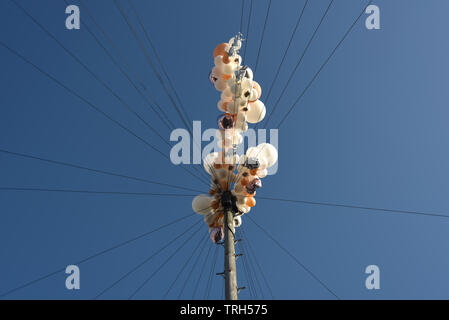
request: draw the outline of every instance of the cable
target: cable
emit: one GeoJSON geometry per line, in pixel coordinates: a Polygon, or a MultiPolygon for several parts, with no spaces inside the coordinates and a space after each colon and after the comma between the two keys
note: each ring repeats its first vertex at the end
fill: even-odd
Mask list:
{"type": "Polygon", "coordinates": [[[274,238],[261,226],[250,216],[247,217],[261,230],[281,249],[289,256],[301,267],[314,279],[318,282],[331,294],[335,297],[335,298],[340,299],[326,284],[322,281],[311,271],[300,261],[284,247],[274,238]]]}
{"type": "MultiPolygon", "coordinates": [[[[331,0],[328,5],[324,13],[321,18],[319,23],[315,29],[307,44],[302,53],[295,67],[290,74],[289,78],[287,82],[282,90],[280,95],[270,112],[264,126],[264,130],[266,128],[270,120],[272,115],[275,111],[278,105],[295,74],[309,48],[315,37],[324,20],[328,13],[334,1],[335,0],[331,0]]],[[[260,114],[259,117],[260,119],[260,114]]]]}
{"type": "Polygon", "coordinates": [[[261,50],[265,34],[267,24],[270,10],[271,8],[272,0],[269,0],[269,2],[265,19],[261,39],[259,45],[256,61],[253,74],[255,76],[257,69],[259,61],[261,50]]]}
{"type": "Polygon", "coordinates": [[[251,300],[257,299],[257,293],[255,287],[255,285],[250,272],[247,259],[246,258],[246,254],[242,247],[241,243],[239,241],[238,243],[238,247],[241,252],[242,252],[242,256],[241,256],[245,273],[245,276],[248,284],[248,288],[251,300]]]}
{"type": "Polygon", "coordinates": [[[180,234],[176,237],[174,238],[161,248],[159,249],[140,263],[134,267],[122,276],[117,280],[107,287],[94,297],[95,300],[99,298],[104,294],[115,286],[120,282],[129,276],[152,259],[153,258],[164,250],[177,240],[179,239],[190,230],[201,222],[202,221],[198,221],[193,224],[187,228],[180,234]]]}
{"type": "Polygon", "coordinates": [[[370,0],[353,23],[346,32],[342,39],[341,39],[328,57],[317,72],[312,79],[308,84],[303,91],[299,96],[279,123],[277,127],[280,128],[280,127],[291,112],[307,91],[324,68],[340,46],[352,30],[355,25],[359,20],[360,18],[364,13],[366,9],[372,2],[372,0],[370,0]]]}
{"type": "Polygon", "coordinates": [[[128,298],[128,300],[131,300],[140,290],[144,288],[144,287],[161,269],[179,252],[193,237],[198,232],[199,232],[203,225],[199,225],[201,226],[191,234],[188,239],[182,242],[181,246],[178,247],[161,265],[136,289],[128,298]]]}
{"type": "Polygon", "coordinates": [[[162,78],[156,69],[154,64],[146,49],[136,31],[129,21],[129,17],[126,14],[122,6],[121,5],[119,0],[114,0],[115,4],[129,28],[131,32],[136,39],[143,53],[150,65],[152,70],[157,78],[161,84],[168,97],[187,129],[189,129],[189,126],[178,108],[178,107],[170,93],[164,82],[162,78]]]}
{"type": "Polygon", "coordinates": [[[280,70],[285,60],[287,54],[289,50],[294,37],[297,30],[299,26],[303,16],[303,14],[307,5],[309,1],[310,0],[306,0],[302,8],[296,24],[294,29],[292,33],[287,47],[284,53],[275,75],[275,77],[272,82],[266,98],[265,99],[265,103],[267,103],[271,94],[273,88],[279,75],[280,70]]]}
{"type": "MultiPolygon", "coordinates": [[[[130,239],[115,245],[107,249],[105,249],[87,257],[80,260],[73,264],[80,265],[95,258],[104,254],[111,251],[124,246],[140,239],[165,228],[195,215],[196,214],[190,214],[174,220],[152,230],[130,239]]],[[[61,272],[64,272],[66,268],[65,267],[49,273],[43,276],[12,289],[4,293],[0,294],[0,297],[4,297],[12,293],[27,287],[38,282],[48,278],[61,272]]]]}
{"type": "MultiPolygon", "coordinates": [[[[120,53],[115,45],[110,38],[106,33],[99,25],[91,14],[86,5],[84,5],[88,14],[90,18],[103,34],[104,36],[110,43],[117,53],[120,59],[124,61],[125,65],[138,80],[154,104],[159,108],[157,112],[151,103],[143,93],[131,79],[130,77],[113,57],[111,53],[107,49],[89,27],[86,23],[85,26],[89,33],[95,40],[100,47],[104,50],[107,55],[120,71],[136,90],[141,96],[145,102],[164,124],[169,130],[174,130],[174,125],[163,110],[155,100],[149,93],[146,88],[143,84],[142,80],[135,74],[130,66],[120,53]],[[164,117],[160,117],[162,113],[164,117]]],[[[162,140],[170,146],[170,145],[166,140],[161,137],[162,140]]],[[[68,4],[67,0],[63,1],[68,4]]]]}
{"type": "Polygon", "coordinates": [[[66,162],[59,161],[48,159],[43,158],[27,154],[19,153],[3,149],[0,149],[0,153],[26,158],[63,166],[74,168],[96,173],[132,180],[146,183],[151,184],[159,185],[184,190],[197,192],[201,192],[203,191],[178,186],[141,178],[110,172],[98,169],[91,168],[66,162]]]}
{"type": "Polygon", "coordinates": [[[242,0],[241,14],[240,23],[240,29],[239,27],[240,32],[242,32],[243,24],[244,8],[245,0],[242,0]]]}
{"type": "Polygon", "coordinates": [[[248,48],[248,42],[249,38],[250,26],[251,19],[253,7],[253,0],[251,0],[250,3],[250,7],[248,19],[246,34],[246,42],[244,54],[243,59],[243,61],[246,61],[246,56],[248,48]]]}
{"type": "Polygon", "coordinates": [[[187,284],[189,281],[198,262],[201,257],[205,247],[206,247],[207,241],[204,241],[199,253],[187,277],[177,298],[179,300],[183,293],[187,284]]]}
{"type": "Polygon", "coordinates": [[[40,188],[18,187],[0,187],[0,191],[25,191],[48,192],[71,193],[93,194],[108,195],[122,195],[145,196],[152,196],[183,197],[187,197],[196,196],[193,194],[176,194],[158,193],[136,192],[129,192],[107,191],[99,191],[85,190],[63,189],[54,189],[40,188]]]}
{"type": "Polygon", "coordinates": [[[258,199],[271,200],[275,201],[290,202],[306,204],[313,205],[327,206],[336,207],[342,207],[344,208],[359,209],[377,211],[396,213],[403,214],[407,214],[420,215],[438,217],[449,218],[449,215],[446,215],[438,213],[421,212],[417,211],[403,210],[392,209],[380,208],[360,206],[355,205],[341,204],[325,202],[319,202],[300,200],[284,199],[276,198],[262,197],[258,197],[258,199]]]}
{"type": "Polygon", "coordinates": [[[218,249],[218,245],[216,245],[213,258],[212,263],[211,269],[208,281],[206,286],[205,299],[206,300],[208,300],[210,295],[210,292],[212,284],[212,279],[214,272],[216,264],[218,249]]]}
{"type": "Polygon", "coordinates": [[[186,268],[188,264],[195,254],[198,249],[199,249],[200,245],[205,243],[207,241],[208,235],[207,233],[206,236],[207,237],[200,237],[200,240],[199,240],[197,245],[190,255],[187,260],[181,268],[177,275],[176,276],[165,293],[162,299],[165,300],[167,296],[177,281],[181,275],[183,271],[185,271],[186,268]]]}
{"type": "MultiPolygon", "coordinates": [[[[8,46],[4,43],[0,41],[0,45],[24,61],[32,66],[37,70],[63,88],[73,95],[81,100],[94,110],[102,115],[136,138],[152,149],[157,152],[165,158],[169,160],[169,157],[162,152],[158,149],[149,143],[144,139],[119,122],[103,111],[95,105],[80,95],[76,92],[65,85],[57,79],[48,73],[26,58],[8,46]]],[[[184,167],[180,167],[191,175],[196,178],[203,183],[205,182],[184,167]]],[[[209,187],[209,182],[205,184],[209,187]]]]}
{"type": "MultiPolygon", "coordinates": [[[[167,95],[170,101],[178,114],[191,136],[193,136],[193,134],[188,123],[187,123],[173,98],[165,84],[161,76],[157,70],[152,60],[141,39],[138,35],[135,29],[130,22],[129,18],[121,5],[119,0],[113,0],[122,17],[136,40],[146,59],[149,63],[154,74],[159,81],[167,95]]],[[[141,22],[140,17],[138,17],[139,22],[146,36],[152,47],[154,47],[150,39],[146,30],[141,22]]],[[[205,175],[204,171],[198,171],[197,167],[192,167],[201,175],[205,175]]],[[[157,53],[155,49],[153,49],[156,55],[157,53]]],[[[162,67],[163,68],[162,62],[160,62],[162,67]]],[[[194,138],[194,144],[196,141],[194,138]]],[[[168,74],[165,75],[168,77],[168,74]]],[[[197,143],[197,147],[199,147],[197,143]]],[[[206,184],[209,185],[209,183],[206,184]]]]}
{"type": "MultiPolygon", "coordinates": [[[[155,129],[144,119],[127,103],[109,86],[83,62],[66,47],[51,33],[25,9],[15,0],[11,0],[16,6],[36,24],[64,50],[68,54],[79,64],[105,88],[122,104],[132,113],[140,120],[153,132],[157,135],[164,141],[164,140],[157,130],[155,129]]],[[[151,148],[157,151],[155,147],[151,148]]]]}
{"type": "Polygon", "coordinates": [[[212,246],[209,246],[209,248],[207,254],[200,272],[199,277],[194,288],[193,294],[192,295],[192,299],[194,299],[196,293],[201,279],[206,265],[207,260],[209,257],[212,246]]]}
{"type": "MultiPolygon", "coordinates": [[[[266,299],[265,298],[260,280],[259,280],[257,272],[255,266],[254,268],[253,260],[247,245],[246,246],[247,240],[247,239],[243,230],[241,228],[240,233],[243,239],[242,244],[243,249],[244,247],[244,252],[246,252],[249,269],[250,270],[252,275],[253,281],[257,286],[261,295],[262,299],[266,299]]],[[[255,291],[256,293],[256,287],[254,284],[255,291]]]]}
{"type": "MultiPolygon", "coordinates": [[[[265,276],[264,272],[259,263],[257,257],[253,248],[252,247],[248,237],[245,237],[247,243],[249,248],[253,255],[255,261],[258,267],[260,274],[261,274],[266,286],[268,289],[273,300],[275,299],[271,288],[265,276]]],[[[246,231],[242,228],[243,233],[246,234],[246,231]]]]}
{"type": "Polygon", "coordinates": [[[168,81],[168,83],[176,98],[180,106],[183,111],[186,118],[189,124],[192,123],[181,99],[180,99],[175,87],[172,82],[160,58],[154,45],[150,38],[148,31],[148,29],[144,27],[143,23],[137,10],[136,10],[132,0],[129,0],[129,5],[130,3],[131,8],[136,16],[141,27],[144,32],[145,37],[150,45],[159,64],[161,68],[161,69],[168,81]]]}

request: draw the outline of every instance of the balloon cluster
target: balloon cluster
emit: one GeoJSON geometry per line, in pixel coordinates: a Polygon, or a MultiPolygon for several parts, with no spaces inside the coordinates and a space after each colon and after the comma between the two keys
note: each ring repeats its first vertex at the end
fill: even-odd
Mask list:
{"type": "Polygon", "coordinates": [[[248,130],[248,123],[258,123],[264,119],[266,112],[265,104],[260,99],[262,90],[259,84],[253,80],[253,72],[248,66],[242,66],[242,57],[238,54],[242,44],[241,34],[238,34],[227,43],[218,44],[213,53],[215,65],[210,74],[210,80],[221,94],[221,98],[217,105],[219,110],[224,113],[219,117],[217,136],[222,153],[215,152],[208,155],[204,158],[204,167],[207,173],[211,175],[211,188],[208,195],[199,195],[192,201],[192,207],[195,212],[204,216],[205,223],[209,226],[210,235],[213,242],[217,243],[223,240],[224,210],[232,210],[234,218],[234,226],[239,227],[242,223],[241,216],[249,212],[256,203],[255,196],[257,189],[262,187],[262,178],[266,177],[268,168],[276,163],[278,155],[276,148],[270,144],[264,142],[256,147],[248,148],[245,154],[240,156],[236,154],[237,146],[243,142],[243,137],[241,133],[248,130]]]}

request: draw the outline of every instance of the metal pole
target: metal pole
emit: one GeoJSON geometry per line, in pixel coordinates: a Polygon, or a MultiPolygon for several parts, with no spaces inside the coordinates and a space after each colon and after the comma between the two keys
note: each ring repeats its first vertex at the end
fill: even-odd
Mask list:
{"type": "Polygon", "coordinates": [[[227,210],[224,214],[224,262],[225,284],[225,300],[238,300],[237,277],[236,263],[235,248],[235,244],[233,214],[231,210],[227,210]]]}

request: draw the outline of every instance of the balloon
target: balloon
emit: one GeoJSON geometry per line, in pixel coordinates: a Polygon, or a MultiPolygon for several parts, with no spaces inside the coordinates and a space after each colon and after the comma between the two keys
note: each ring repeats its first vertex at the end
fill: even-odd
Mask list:
{"type": "Polygon", "coordinates": [[[252,80],[245,78],[241,81],[241,84],[242,88],[245,92],[245,90],[250,91],[253,87],[252,80]]]}
{"type": "Polygon", "coordinates": [[[220,100],[217,104],[218,109],[223,112],[226,112],[227,110],[227,104],[229,103],[222,100],[220,100]]]}
{"type": "Polygon", "coordinates": [[[210,167],[215,163],[219,156],[217,152],[216,152],[208,154],[205,158],[204,156],[203,163],[203,165],[205,169],[205,171],[209,174],[211,174],[210,167]]]}
{"type": "Polygon", "coordinates": [[[250,207],[254,207],[256,203],[256,201],[254,197],[248,197],[246,203],[247,206],[250,207]]]}
{"type": "Polygon", "coordinates": [[[214,49],[213,56],[215,58],[218,56],[224,56],[222,57],[228,56],[228,52],[230,47],[228,43],[224,43],[220,44],[214,49]]]}
{"type": "Polygon", "coordinates": [[[214,223],[216,216],[214,213],[209,213],[204,216],[204,222],[208,225],[210,225],[214,223]]]}
{"type": "Polygon", "coordinates": [[[260,99],[262,91],[262,90],[259,84],[255,81],[253,81],[253,90],[251,91],[250,102],[253,102],[259,99],[260,99]]]}
{"type": "Polygon", "coordinates": [[[217,91],[223,91],[227,88],[227,84],[225,80],[221,79],[218,79],[214,84],[215,87],[217,91]]]}
{"type": "Polygon", "coordinates": [[[230,63],[234,65],[234,70],[237,70],[241,65],[242,61],[242,57],[240,55],[236,54],[234,55],[230,57],[229,56],[230,63]]]}
{"type": "Polygon", "coordinates": [[[263,120],[266,114],[266,108],[264,104],[264,103],[259,100],[256,101],[249,104],[249,109],[247,113],[247,121],[250,123],[257,123],[263,120]]]}
{"type": "Polygon", "coordinates": [[[267,176],[267,169],[263,169],[261,170],[259,169],[257,173],[257,174],[259,178],[263,178],[267,176]]]}
{"type": "Polygon", "coordinates": [[[270,167],[276,163],[278,158],[278,153],[276,148],[272,145],[268,143],[263,143],[259,145],[258,144],[257,148],[259,151],[261,156],[267,159],[267,167],[270,167]]]}
{"type": "Polygon", "coordinates": [[[246,71],[244,77],[248,79],[253,80],[253,72],[251,68],[250,70],[249,66],[247,69],[246,67],[246,71]]]}
{"type": "Polygon", "coordinates": [[[221,55],[217,56],[214,59],[214,64],[222,69],[224,65],[223,60],[223,56],[221,55]]]}
{"type": "Polygon", "coordinates": [[[210,236],[212,241],[215,243],[221,242],[223,240],[224,236],[224,230],[221,228],[212,228],[210,232],[210,236]]]}
{"type": "Polygon", "coordinates": [[[252,147],[248,148],[246,152],[246,156],[247,158],[252,157],[258,157],[259,153],[259,151],[257,147],[252,147]]]}
{"type": "Polygon", "coordinates": [[[203,194],[195,197],[192,202],[192,209],[197,213],[203,215],[207,214],[212,211],[211,204],[213,198],[208,195],[203,194]]]}
{"type": "Polygon", "coordinates": [[[236,65],[232,64],[233,63],[228,63],[223,66],[223,74],[233,74],[236,69],[236,65]]]}
{"type": "Polygon", "coordinates": [[[222,93],[221,95],[221,99],[227,98],[226,99],[232,100],[232,92],[228,86],[222,93]]]}
{"type": "Polygon", "coordinates": [[[249,212],[251,209],[251,207],[250,207],[245,204],[241,205],[238,205],[238,209],[243,213],[245,214],[249,212]]]}
{"type": "Polygon", "coordinates": [[[214,83],[215,85],[215,83],[219,78],[214,75],[212,71],[211,71],[209,75],[209,79],[213,85],[214,83]]]}

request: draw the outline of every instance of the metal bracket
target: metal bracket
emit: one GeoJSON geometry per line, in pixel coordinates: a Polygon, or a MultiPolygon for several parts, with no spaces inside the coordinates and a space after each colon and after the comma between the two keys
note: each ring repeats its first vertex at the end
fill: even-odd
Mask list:
{"type": "Polygon", "coordinates": [[[246,289],[245,285],[244,287],[241,287],[237,288],[237,291],[238,293],[242,290],[246,289]]]}

